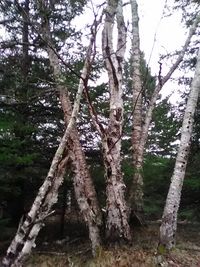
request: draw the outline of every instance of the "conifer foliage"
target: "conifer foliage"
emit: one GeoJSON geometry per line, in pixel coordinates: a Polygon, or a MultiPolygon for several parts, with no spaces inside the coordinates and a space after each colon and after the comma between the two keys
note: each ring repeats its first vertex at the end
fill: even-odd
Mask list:
{"type": "MultiPolygon", "coordinates": [[[[146,202],[154,207],[152,202],[160,188],[166,190],[169,179],[168,167],[172,170],[172,161],[176,159],[175,165],[160,228],[160,248],[171,249],[175,244],[175,238],[181,193],[189,152],[190,140],[194,149],[199,146],[198,130],[191,134],[194,118],[194,129],[198,129],[198,110],[195,113],[200,85],[200,59],[197,55],[198,47],[197,35],[199,24],[199,14],[187,14],[188,33],[181,51],[175,53],[167,74],[163,73],[163,67],[161,61],[159,73],[153,77],[140,46],[139,18],[137,1],[109,0],[98,4],[94,1],[78,0],[48,0],[2,0],[0,4],[0,29],[3,33],[0,42],[0,212],[0,222],[9,217],[11,225],[18,225],[18,229],[2,261],[1,266],[22,266],[25,260],[35,246],[37,237],[49,216],[54,216],[54,209],[60,194],[59,188],[70,183],[63,183],[70,171],[72,187],[62,190],[73,192],[79,212],[87,229],[93,255],[97,254],[104,240],[109,244],[134,241],[131,229],[134,225],[131,219],[135,217],[140,224],[145,223],[146,202]],[[190,90],[184,117],[180,110],[175,110],[168,98],[162,99],[161,90],[179,67],[188,68],[192,70],[196,69],[192,83],[187,79],[190,90]],[[92,14],[86,27],[80,29],[80,19],[88,12],[92,14]],[[131,17],[127,19],[123,11],[129,7],[131,17]],[[178,146],[177,139],[181,135],[177,158],[176,151],[178,146]],[[180,125],[183,117],[182,129],[180,134],[180,125]]],[[[183,18],[187,17],[185,11],[189,1],[176,1],[176,8],[183,7],[183,18]]],[[[191,5],[196,12],[197,1],[191,1],[191,5]]]]}

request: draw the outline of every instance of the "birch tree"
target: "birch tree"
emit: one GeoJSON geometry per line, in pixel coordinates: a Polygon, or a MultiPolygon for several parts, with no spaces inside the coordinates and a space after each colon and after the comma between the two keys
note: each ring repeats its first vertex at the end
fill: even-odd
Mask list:
{"type": "Polygon", "coordinates": [[[98,117],[90,100],[88,92],[86,92],[90,112],[93,122],[101,137],[106,179],[106,237],[108,241],[115,242],[121,240],[131,240],[130,230],[128,222],[127,207],[124,194],[125,190],[125,185],[123,181],[123,176],[121,168],[121,142],[122,132],[123,116],[122,83],[122,73],[124,56],[126,48],[126,29],[124,21],[122,4],[121,0],[107,0],[107,6],[104,11],[105,18],[104,22],[104,26],[102,34],[102,47],[103,57],[109,80],[110,104],[109,117],[107,126],[105,127],[99,122],[98,117]],[[113,42],[114,31],[113,30],[116,18],[117,24],[117,47],[115,52],[113,42]]]}
{"type": "MultiPolygon", "coordinates": [[[[62,182],[69,157],[71,157],[74,163],[76,192],[77,200],[85,220],[88,220],[88,224],[93,251],[100,245],[100,241],[98,225],[101,223],[96,197],[93,185],[90,178],[87,167],[85,165],[85,158],[80,145],[75,124],[79,109],[81,97],[84,87],[84,80],[88,73],[89,67],[90,57],[92,54],[92,49],[94,42],[94,37],[93,34],[88,49],[86,60],[82,72],[73,108],[73,110],[66,94],[67,94],[66,87],[59,87],[60,93],[60,97],[65,114],[65,118],[67,125],[59,146],[54,156],[48,173],[28,214],[20,223],[17,232],[8,249],[7,253],[2,262],[2,266],[20,266],[35,245],[35,241],[40,230],[44,225],[44,219],[52,214],[52,206],[57,202],[58,190],[62,182]]],[[[56,71],[56,77],[60,74],[58,60],[53,53],[51,54],[54,60],[52,64],[56,71]]],[[[52,46],[50,51],[52,52],[53,47],[52,46]]]]}
{"type": "Polygon", "coordinates": [[[130,3],[131,3],[132,25],[132,35],[131,39],[132,43],[131,59],[132,77],[132,82],[133,110],[132,114],[133,118],[132,141],[132,150],[133,160],[134,174],[132,186],[130,190],[129,202],[131,206],[131,216],[134,215],[141,220],[141,215],[143,208],[143,180],[141,172],[141,161],[139,155],[139,148],[142,131],[142,82],[140,70],[141,64],[140,38],[139,33],[139,23],[138,8],[136,0],[131,0],[130,3]]]}
{"type": "Polygon", "coordinates": [[[200,49],[199,49],[194,77],[191,86],[191,90],[188,99],[183,120],[181,132],[181,136],[179,148],[171,181],[162,218],[162,222],[160,228],[160,232],[159,249],[163,248],[169,250],[175,246],[175,240],[177,225],[177,215],[180,203],[181,196],[181,192],[183,184],[187,163],[190,146],[193,124],[195,110],[197,103],[200,90],[200,49]]]}
{"type": "MultiPolygon", "coordinates": [[[[67,144],[68,152],[72,161],[73,170],[74,174],[74,190],[77,202],[86,224],[89,230],[89,236],[92,243],[92,250],[95,255],[97,249],[100,245],[100,238],[99,227],[101,224],[101,213],[99,208],[95,190],[87,165],[85,155],[81,146],[79,139],[80,139],[76,124],[75,122],[70,133],[68,142],[67,144]]],[[[53,71],[57,85],[58,90],[61,103],[64,114],[65,123],[68,125],[70,121],[72,113],[72,107],[69,96],[68,90],[62,81],[62,71],[60,65],[58,53],[54,45],[50,30],[49,19],[42,17],[43,22],[43,26],[41,30],[43,39],[46,44],[46,48],[53,71]]],[[[91,33],[92,32],[89,46],[87,51],[85,63],[82,72],[79,84],[79,88],[82,88],[81,91],[87,86],[87,80],[89,76],[92,66],[92,61],[94,58],[93,48],[94,48],[98,24],[101,22],[96,20],[92,27],[91,33]]],[[[45,1],[42,1],[42,5],[39,6],[39,11],[41,14],[45,14],[44,11],[50,10],[50,7],[45,4],[45,1]]]]}
{"type": "Polygon", "coordinates": [[[130,232],[127,214],[127,207],[124,195],[125,187],[121,167],[121,141],[123,117],[122,82],[122,74],[123,62],[126,46],[126,29],[123,16],[122,1],[112,0],[108,0],[105,12],[105,17],[104,28],[102,34],[102,43],[103,55],[105,62],[105,66],[108,74],[110,95],[110,112],[108,126],[102,140],[104,162],[106,171],[107,186],[106,191],[107,198],[106,207],[107,214],[106,229],[106,237],[110,240],[116,241],[121,239],[130,240],[130,232]],[[117,48],[114,52],[113,43],[113,30],[115,15],[116,13],[118,35],[117,40],[117,48]]]}
{"type": "Polygon", "coordinates": [[[77,102],[75,103],[72,116],[67,128],[66,129],[59,146],[55,154],[50,167],[49,171],[45,180],[41,187],[29,212],[25,219],[20,222],[17,232],[8,249],[7,253],[2,262],[2,266],[10,266],[14,267],[21,266],[21,264],[30,252],[33,247],[35,247],[35,240],[40,230],[44,225],[44,219],[51,214],[51,208],[57,201],[58,189],[62,182],[65,173],[65,169],[68,159],[68,155],[66,152],[66,146],[68,138],[78,112],[79,104],[80,103],[81,91],[79,91],[77,95],[77,102]]]}
{"type": "MultiPolygon", "coordinates": [[[[133,151],[133,162],[135,169],[135,173],[133,177],[132,186],[129,195],[129,202],[130,208],[135,215],[141,215],[143,208],[143,178],[142,173],[144,157],[145,147],[147,141],[149,128],[152,118],[153,111],[155,107],[156,101],[160,92],[163,87],[169,80],[182,61],[189,46],[191,40],[196,30],[199,20],[199,15],[197,15],[190,29],[187,37],[181,51],[179,53],[178,57],[170,68],[166,75],[162,76],[162,70],[161,65],[159,71],[158,78],[158,82],[153,92],[149,103],[147,109],[145,116],[143,119],[142,128],[141,127],[141,94],[144,89],[145,91],[145,84],[141,87],[141,80],[139,85],[133,82],[133,90],[135,96],[134,98],[137,103],[133,102],[133,114],[134,112],[133,125],[132,143],[133,151]]],[[[132,7],[133,33],[138,37],[133,40],[133,49],[134,47],[133,55],[136,61],[138,61],[135,56],[139,53],[134,51],[138,51],[139,47],[139,39],[138,18],[136,1],[131,1],[132,7]]],[[[133,75],[136,71],[140,74],[137,66],[134,71],[135,62],[133,66],[133,75]]],[[[140,216],[137,218],[140,220],[140,216]]],[[[133,78],[136,79],[136,77],[133,78]]]]}

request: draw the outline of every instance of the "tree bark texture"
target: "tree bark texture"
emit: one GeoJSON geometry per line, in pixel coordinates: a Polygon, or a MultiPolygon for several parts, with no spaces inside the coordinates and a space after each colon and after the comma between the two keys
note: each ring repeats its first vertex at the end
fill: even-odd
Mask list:
{"type": "Polygon", "coordinates": [[[132,79],[133,105],[133,118],[132,141],[133,163],[134,170],[132,186],[130,190],[129,200],[130,210],[130,215],[136,216],[138,218],[142,216],[143,210],[143,184],[142,169],[142,165],[143,159],[139,156],[140,142],[142,131],[142,83],[140,70],[141,62],[140,44],[139,29],[139,25],[138,6],[136,0],[131,0],[132,26],[132,52],[131,57],[132,79]]]}
{"type": "Polygon", "coordinates": [[[103,55],[109,80],[110,98],[110,115],[108,125],[102,140],[103,153],[106,172],[107,186],[106,190],[107,198],[106,208],[107,212],[106,225],[106,235],[107,239],[114,242],[122,239],[127,240],[131,239],[129,224],[128,225],[127,207],[124,196],[125,186],[123,181],[123,177],[121,169],[121,142],[123,118],[122,83],[122,68],[125,50],[126,48],[126,31],[122,9],[122,1],[108,0],[105,12],[105,17],[104,28],[102,34],[102,43],[103,55]],[[117,46],[117,50],[114,52],[113,45],[113,29],[115,16],[117,20],[117,29],[118,33],[117,46]]]}
{"type": "MultiPolygon", "coordinates": [[[[74,123],[67,143],[67,147],[72,163],[74,174],[73,180],[74,188],[76,199],[80,209],[82,215],[89,230],[89,235],[92,245],[92,249],[94,256],[96,252],[101,243],[100,236],[99,227],[102,221],[101,214],[97,199],[95,188],[87,166],[85,155],[82,148],[79,138],[79,134],[77,128],[76,123],[74,123]]],[[[69,125],[72,114],[72,107],[68,93],[67,87],[62,85],[62,71],[61,71],[59,59],[53,44],[48,23],[48,21],[44,27],[43,34],[45,41],[47,44],[47,48],[46,48],[56,81],[57,81],[57,88],[59,92],[60,98],[61,103],[64,114],[65,124],[69,125]]],[[[95,36],[92,35],[91,37],[89,46],[87,51],[86,58],[79,83],[79,88],[82,92],[85,86],[85,81],[89,74],[92,62],[91,62],[93,54],[93,48],[95,40],[95,36]]]]}
{"type": "Polygon", "coordinates": [[[187,162],[190,146],[190,141],[192,133],[194,114],[200,90],[200,48],[198,55],[196,69],[191,87],[191,90],[188,99],[184,116],[181,133],[181,137],[180,144],[172,177],[170,187],[168,193],[164,210],[162,218],[162,221],[160,229],[160,246],[162,246],[166,249],[169,250],[175,246],[175,238],[177,226],[177,215],[180,203],[181,196],[181,192],[183,184],[187,162]]]}
{"type": "MultiPolygon", "coordinates": [[[[69,102],[70,115],[67,119],[67,126],[58,148],[53,159],[47,176],[44,182],[40,188],[32,207],[25,219],[20,223],[16,234],[7,251],[7,253],[2,262],[2,267],[17,267],[21,266],[24,260],[30,253],[33,247],[35,247],[35,240],[40,230],[44,225],[44,219],[51,214],[51,207],[57,202],[58,190],[63,180],[68,159],[68,150],[66,149],[72,132],[71,139],[73,136],[75,121],[79,111],[80,101],[84,87],[83,82],[85,80],[81,78],[75,100],[73,109],[73,111],[69,102]]],[[[91,198],[96,197],[90,177],[83,180],[81,175],[84,175],[89,171],[85,169],[84,163],[76,163],[80,165],[79,169],[84,168],[76,180],[78,186],[81,188],[78,202],[82,204],[81,209],[85,219],[88,219],[88,223],[93,250],[98,246],[100,241],[99,232],[97,225],[101,220],[94,204],[96,200],[91,198]]],[[[88,60],[86,59],[82,74],[84,79],[84,74],[87,75],[88,67],[88,60]]],[[[77,152],[73,154],[69,153],[76,156],[76,161],[80,160],[81,148],[76,148],[77,152]]],[[[58,67],[57,57],[54,56],[52,63],[51,61],[52,66],[58,67]]],[[[91,51],[93,43],[93,36],[88,51],[91,51]]],[[[56,72],[56,76],[61,74],[56,72]]],[[[79,142],[78,136],[76,139],[79,142]]]]}
{"type": "MultiPolygon", "coordinates": [[[[85,155],[82,149],[79,139],[79,135],[76,126],[74,126],[71,132],[68,143],[68,148],[70,157],[72,161],[73,170],[74,174],[73,180],[75,196],[81,212],[89,230],[89,235],[92,245],[93,254],[95,254],[97,250],[101,243],[99,230],[99,226],[101,226],[102,221],[101,214],[98,203],[94,186],[87,166],[85,155]]],[[[70,118],[71,114],[71,104],[69,98],[64,91],[60,89],[60,95],[62,107],[65,115],[66,122],[68,122],[70,118]]]]}
{"type": "MultiPolygon", "coordinates": [[[[144,120],[142,127],[139,144],[135,139],[135,141],[137,144],[137,155],[133,156],[137,158],[137,167],[135,175],[134,175],[131,189],[129,193],[129,203],[137,208],[137,209],[142,210],[143,208],[143,180],[142,173],[144,157],[145,146],[147,141],[149,128],[152,118],[153,111],[155,107],[156,101],[160,92],[163,87],[171,77],[182,61],[189,45],[192,37],[196,30],[199,20],[199,16],[197,16],[190,29],[187,38],[183,47],[179,55],[174,63],[171,67],[167,74],[163,77],[158,77],[158,83],[152,95],[144,120]]],[[[133,21],[136,20],[134,24],[134,28],[136,28],[138,15],[136,15],[137,9],[133,10],[133,3],[132,3],[133,21]]],[[[134,134],[136,140],[136,133],[135,135],[134,134]]],[[[139,133],[137,137],[139,138],[139,133]]],[[[161,73],[158,75],[161,76],[161,73]]],[[[134,122],[134,117],[133,120],[134,122]]],[[[133,138],[132,141],[133,143],[133,138]]]]}
{"type": "Polygon", "coordinates": [[[59,186],[62,182],[65,171],[65,167],[68,160],[68,156],[65,152],[66,142],[67,137],[70,130],[71,129],[67,128],[53,159],[52,163],[47,176],[44,182],[40,188],[37,196],[29,212],[24,221],[20,222],[17,233],[16,234],[7,251],[7,253],[2,262],[2,266],[9,266],[16,267],[21,266],[22,262],[31,251],[32,247],[35,247],[35,240],[40,230],[44,225],[43,220],[49,215],[52,205],[57,202],[57,194],[59,186]]]}

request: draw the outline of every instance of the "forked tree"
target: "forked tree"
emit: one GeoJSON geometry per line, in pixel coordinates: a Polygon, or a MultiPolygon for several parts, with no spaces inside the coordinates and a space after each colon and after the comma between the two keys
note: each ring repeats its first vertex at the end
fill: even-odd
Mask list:
{"type": "Polygon", "coordinates": [[[107,214],[106,223],[106,237],[110,240],[118,240],[122,239],[127,240],[131,240],[130,229],[128,222],[128,210],[124,195],[125,191],[125,186],[123,180],[123,176],[121,166],[121,143],[123,120],[123,101],[122,96],[123,92],[122,83],[122,78],[123,64],[126,47],[126,29],[123,15],[122,2],[121,0],[107,0],[107,7],[105,11],[105,15],[104,28],[102,34],[102,44],[103,56],[109,80],[110,104],[109,119],[107,128],[102,135],[102,142],[104,162],[106,174],[106,194],[107,198],[106,207],[107,214]],[[116,52],[114,49],[113,41],[114,33],[113,31],[115,18],[117,22],[117,45],[116,52]]]}
{"type": "Polygon", "coordinates": [[[123,120],[122,78],[123,64],[126,47],[126,34],[127,36],[123,13],[123,4],[121,0],[107,0],[107,6],[104,11],[104,25],[102,35],[102,52],[104,61],[108,76],[108,83],[110,96],[109,101],[109,118],[107,118],[107,123],[106,127],[101,124],[91,102],[88,91],[86,91],[86,94],[93,123],[98,131],[101,138],[103,156],[105,169],[106,185],[106,239],[112,242],[121,240],[125,240],[127,241],[131,239],[130,229],[128,221],[128,210],[125,198],[125,185],[123,181],[123,175],[121,167],[121,144],[123,120]],[[117,40],[116,51],[114,48],[114,38],[115,34],[114,32],[115,20],[117,25],[117,40]]]}

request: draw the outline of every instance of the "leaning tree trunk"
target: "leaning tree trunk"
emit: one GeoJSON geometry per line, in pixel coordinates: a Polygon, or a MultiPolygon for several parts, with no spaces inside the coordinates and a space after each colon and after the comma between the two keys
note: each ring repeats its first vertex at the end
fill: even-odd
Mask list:
{"type": "MultiPolygon", "coordinates": [[[[101,215],[96,195],[96,193],[87,165],[85,155],[81,146],[78,131],[75,125],[70,134],[68,143],[68,147],[69,155],[72,161],[73,170],[74,174],[73,180],[75,196],[82,215],[89,230],[89,235],[92,245],[93,256],[95,255],[98,248],[101,244],[99,228],[102,222],[101,215]]],[[[65,115],[65,120],[67,124],[70,120],[71,112],[71,104],[68,96],[67,96],[65,91],[60,88],[60,95],[62,107],[65,115]]]]}
{"type": "Polygon", "coordinates": [[[73,111],[73,115],[66,129],[63,137],[53,159],[47,176],[44,182],[40,188],[31,209],[25,219],[19,225],[18,230],[7,251],[7,253],[2,262],[2,267],[19,267],[35,245],[35,240],[40,230],[44,225],[44,219],[51,213],[51,209],[53,205],[57,202],[58,189],[62,182],[65,172],[65,168],[68,160],[68,156],[65,150],[68,138],[78,112],[79,103],[80,103],[81,92],[79,90],[77,101],[74,107],[73,111]]]}
{"type": "MultiPolygon", "coordinates": [[[[34,246],[35,248],[35,240],[40,230],[44,225],[44,219],[51,214],[51,207],[57,202],[58,190],[63,180],[64,175],[69,156],[66,148],[70,139],[71,133],[73,139],[73,134],[75,122],[79,109],[80,101],[84,87],[83,82],[85,77],[83,76],[80,81],[74,104],[73,110],[70,110],[70,115],[67,119],[68,123],[62,139],[53,159],[47,176],[44,182],[40,188],[37,196],[26,218],[20,223],[16,234],[7,251],[6,255],[3,259],[1,266],[4,267],[19,267],[31,251],[34,246]]],[[[98,220],[100,221],[100,217],[95,213],[94,205],[91,207],[90,200],[94,204],[92,186],[93,186],[91,182],[83,179],[79,176],[82,186],[79,202],[83,201],[82,212],[84,213],[91,213],[86,217],[90,219],[89,226],[92,230],[90,233],[90,238],[94,240],[93,244],[93,249],[96,249],[100,241],[98,236],[99,232],[96,225],[98,220]],[[83,189],[83,183],[87,184],[87,190],[85,189],[86,185],[83,189]],[[89,201],[86,203],[85,199],[89,201]]],[[[83,75],[87,75],[88,67],[88,60],[86,59],[82,74],[83,75]]],[[[91,51],[93,43],[93,36],[88,50],[91,51]]],[[[76,155],[81,153],[78,149],[76,155]]],[[[68,107],[71,109],[71,106],[68,107]]]]}
{"type": "MultiPolygon", "coordinates": [[[[161,77],[161,68],[158,79],[159,80],[151,97],[150,103],[149,103],[142,127],[141,136],[138,133],[136,138],[136,132],[134,135],[135,128],[133,131],[132,141],[133,143],[133,135],[137,146],[137,155],[133,156],[137,158],[136,168],[136,172],[133,178],[131,189],[129,192],[129,205],[135,207],[142,211],[143,209],[143,178],[142,174],[144,157],[145,146],[147,141],[149,128],[152,118],[153,111],[155,107],[156,101],[161,90],[171,77],[182,61],[190,43],[191,39],[195,32],[199,21],[199,16],[197,16],[192,25],[189,31],[188,36],[182,49],[179,55],[174,63],[171,67],[167,74],[163,77],[161,77]],[[135,139],[140,137],[139,143],[135,139]]],[[[137,30],[138,32],[137,23],[138,19],[137,10],[132,8],[133,18],[133,22],[135,21],[133,28],[137,34],[137,30]]],[[[131,1],[133,7],[134,0],[131,1]]],[[[136,107],[134,105],[133,109],[136,107]]],[[[134,50],[132,53],[134,54],[134,50]]],[[[143,88],[140,89],[143,90],[143,88]]]]}
{"type": "MultiPolygon", "coordinates": [[[[94,256],[97,250],[101,243],[100,238],[99,226],[101,225],[101,214],[98,203],[96,193],[87,165],[85,155],[82,148],[80,141],[79,135],[75,122],[74,124],[67,143],[68,152],[72,161],[72,163],[74,174],[73,180],[74,188],[76,199],[80,209],[82,215],[89,230],[89,235],[92,245],[92,249],[94,256]]],[[[56,81],[57,81],[57,88],[60,95],[60,99],[64,115],[66,126],[69,122],[71,117],[72,112],[72,108],[67,88],[59,83],[62,76],[62,73],[58,56],[58,53],[57,53],[53,43],[50,31],[49,23],[46,19],[42,30],[43,38],[47,44],[46,48],[56,81]]],[[[92,61],[93,57],[93,48],[95,41],[96,35],[95,37],[96,27],[92,34],[89,46],[87,51],[85,63],[83,68],[79,85],[83,89],[86,85],[87,81],[86,80],[89,75],[91,68],[92,61]]],[[[94,24],[94,28],[99,25],[94,24]]]]}
{"type": "Polygon", "coordinates": [[[121,169],[121,138],[122,134],[123,112],[122,89],[122,67],[126,45],[126,30],[123,16],[122,5],[122,1],[108,0],[108,4],[105,13],[105,21],[102,36],[102,42],[103,56],[104,58],[109,80],[110,100],[110,116],[107,129],[102,138],[103,155],[106,172],[107,186],[106,190],[107,198],[106,208],[107,212],[106,231],[106,236],[109,241],[117,241],[121,239],[130,240],[130,230],[128,222],[127,207],[124,196],[125,186],[123,181],[123,177],[121,169]],[[115,15],[117,19],[117,28],[118,32],[117,49],[115,52],[113,48],[113,30],[115,15]]]}
{"type": "Polygon", "coordinates": [[[136,0],[131,0],[132,22],[132,52],[131,57],[132,79],[133,105],[133,120],[132,141],[133,163],[134,170],[133,179],[128,200],[130,208],[130,217],[134,217],[138,218],[140,222],[142,221],[143,209],[143,184],[142,169],[142,165],[143,159],[139,156],[140,142],[142,131],[142,83],[140,70],[141,64],[140,40],[139,33],[139,25],[138,8],[136,0]]]}
{"type": "Polygon", "coordinates": [[[162,221],[160,229],[160,241],[159,248],[170,250],[171,248],[175,246],[175,238],[177,226],[177,215],[180,203],[181,193],[183,183],[185,174],[190,145],[190,141],[192,133],[193,121],[194,114],[197,103],[198,97],[200,90],[200,48],[198,55],[196,69],[191,87],[191,90],[188,99],[182,125],[181,136],[180,144],[176,160],[174,171],[171,180],[170,188],[169,189],[165,206],[162,218],[162,221]]]}

